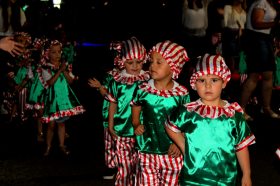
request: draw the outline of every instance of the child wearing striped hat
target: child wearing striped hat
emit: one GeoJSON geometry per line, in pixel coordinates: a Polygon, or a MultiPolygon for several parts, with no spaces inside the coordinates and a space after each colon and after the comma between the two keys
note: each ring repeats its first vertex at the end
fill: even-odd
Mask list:
{"type": "Polygon", "coordinates": [[[251,186],[249,151],[247,147],[255,142],[255,137],[251,132],[244,118],[243,111],[240,106],[236,103],[229,104],[226,100],[221,100],[221,94],[222,90],[230,79],[231,75],[230,71],[226,65],[223,58],[219,55],[210,55],[206,54],[198,63],[195,70],[190,79],[190,84],[193,89],[196,90],[200,98],[196,101],[186,104],[174,112],[168,119],[166,123],[166,131],[171,138],[180,148],[184,156],[184,164],[180,176],[180,185],[232,185],[236,185],[237,171],[237,163],[238,161],[243,174],[241,182],[243,186],[251,186]]]}
{"type": "Polygon", "coordinates": [[[108,92],[105,98],[109,101],[108,127],[109,133],[115,141],[115,149],[116,165],[118,169],[115,179],[115,186],[130,186],[134,185],[134,178],[136,162],[135,140],[133,127],[132,127],[130,102],[134,91],[140,83],[149,79],[150,78],[149,73],[141,69],[147,58],[146,49],[135,36],[130,39],[120,42],[117,48],[118,54],[114,59],[115,65],[121,69],[112,74],[113,79],[108,86],[108,92]]]}
{"type": "Polygon", "coordinates": [[[183,162],[183,157],[179,149],[170,139],[166,133],[164,128],[164,124],[167,116],[179,106],[187,103],[190,101],[188,89],[186,88],[175,81],[181,71],[183,66],[189,59],[186,50],[181,46],[168,40],[166,41],[160,42],[153,46],[149,53],[150,59],[150,64],[149,69],[151,77],[149,81],[139,85],[139,88],[135,91],[133,99],[131,103],[132,107],[132,120],[137,143],[138,156],[137,185],[145,186],[164,185],[178,185],[178,178],[183,162]]]}

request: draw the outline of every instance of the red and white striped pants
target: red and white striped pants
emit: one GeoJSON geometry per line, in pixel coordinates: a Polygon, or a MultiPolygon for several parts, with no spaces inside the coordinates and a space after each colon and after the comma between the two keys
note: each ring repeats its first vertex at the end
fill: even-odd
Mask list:
{"type": "Polygon", "coordinates": [[[177,157],[179,158],[174,158],[166,154],[165,155],[153,154],[148,154],[139,152],[138,154],[139,164],[137,170],[137,185],[142,186],[175,186],[179,185],[178,180],[180,171],[183,165],[183,156],[177,157]]]}
{"type": "Polygon", "coordinates": [[[117,163],[118,171],[116,175],[115,185],[118,186],[133,186],[135,181],[135,176],[134,178],[137,160],[137,154],[135,148],[135,138],[129,137],[118,137],[116,141],[116,151],[117,163]]]}
{"type": "Polygon", "coordinates": [[[116,164],[117,158],[116,160],[116,155],[115,150],[116,152],[116,146],[115,142],[111,136],[108,130],[108,128],[104,128],[104,135],[105,151],[105,165],[109,168],[115,168],[117,166],[116,164]]]}

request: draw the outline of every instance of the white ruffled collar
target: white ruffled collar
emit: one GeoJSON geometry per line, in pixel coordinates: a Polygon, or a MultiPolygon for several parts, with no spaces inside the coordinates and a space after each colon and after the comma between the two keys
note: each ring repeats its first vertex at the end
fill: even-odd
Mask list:
{"type": "Polygon", "coordinates": [[[227,115],[225,116],[230,117],[234,116],[235,112],[238,112],[243,113],[243,111],[239,104],[237,102],[231,103],[231,104],[224,100],[222,100],[226,103],[225,106],[221,107],[217,106],[209,106],[204,104],[201,100],[202,99],[198,99],[197,101],[185,104],[186,109],[190,112],[195,112],[201,116],[203,117],[212,118],[217,118],[221,116],[222,115],[227,115]]]}
{"type": "Polygon", "coordinates": [[[159,90],[155,88],[154,84],[154,80],[152,79],[151,79],[147,82],[145,82],[140,85],[139,88],[144,91],[153,94],[165,97],[179,96],[186,95],[189,93],[187,89],[183,86],[179,85],[176,81],[173,81],[174,84],[172,89],[170,90],[159,90]]]}
{"type": "Polygon", "coordinates": [[[113,78],[116,79],[114,80],[123,84],[132,84],[136,81],[146,81],[150,79],[150,76],[148,71],[145,71],[141,70],[139,74],[140,75],[132,75],[127,73],[125,69],[119,72],[116,72],[116,70],[113,74],[112,72],[113,78]]]}

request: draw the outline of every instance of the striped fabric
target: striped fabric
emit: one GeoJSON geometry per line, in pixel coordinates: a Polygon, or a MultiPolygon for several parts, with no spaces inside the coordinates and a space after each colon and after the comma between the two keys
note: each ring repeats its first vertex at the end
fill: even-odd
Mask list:
{"type": "Polygon", "coordinates": [[[139,170],[137,170],[137,185],[142,186],[175,186],[179,185],[178,180],[180,171],[183,165],[183,156],[178,156],[180,157],[174,158],[172,157],[167,154],[152,154],[140,153],[139,151],[138,155],[139,161],[139,170]]]}
{"type": "Polygon", "coordinates": [[[115,141],[116,145],[116,153],[118,170],[116,175],[115,182],[115,186],[134,186],[135,184],[135,178],[134,178],[137,160],[137,153],[135,149],[135,138],[118,136],[117,140],[115,141]]]}
{"type": "Polygon", "coordinates": [[[187,55],[187,53],[184,47],[181,46],[168,40],[158,43],[154,46],[152,48],[149,52],[149,56],[152,52],[156,52],[162,55],[162,56],[167,62],[170,66],[173,73],[172,77],[173,79],[177,79],[183,67],[183,66],[189,59],[187,55]]]}
{"type": "Polygon", "coordinates": [[[192,75],[190,79],[190,84],[193,89],[196,90],[195,85],[197,78],[202,76],[205,75],[216,75],[222,78],[223,80],[227,82],[229,81],[231,77],[231,73],[224,60],[221,55],[212,55],[206,54],[201,61],[198,62],[196,66],[195,71],[192,75]]]}
{"type": "Polygon", "coordinates": [[[141,60],[145,63],[147,59],[147,55],[145,47],[144,47],[136,37],[131,37],[130,39],[120,42],[115,42],[110,44],[111,49],[116,51],[118,53],[114,60],[114,65],[121,69],[124,68],[124,62],[127,60],[131,60],[136,59],[141,60]]]}
{"type": "Polygon", "coordinates": [[[113,168],[117,167],[116,147],[115,142],[112,137],[109,133],[108,128],[105,128],[104,131],[104,135],[105,151],[105,165],[109,168],[113,168]]]}
{"type": "Polygon", "coordinates": [[[227,115],[225,116],[230,117],[234,116],[235,112],[238,112],[243,113],[243,111],[239,104],[235,102],[230,104],[229,103],[225,101],[226,103],[227,104],[223,107],[213,106],[206,105],[202,103],[201,99],[198,99],[198,100],[194,102],[188,103],[185,105],[186,109],[190,112],[195,112],[202,116],[202,117],[213,118],[213,119],[216,118],[220,117],[222,115],[227,115]]]}

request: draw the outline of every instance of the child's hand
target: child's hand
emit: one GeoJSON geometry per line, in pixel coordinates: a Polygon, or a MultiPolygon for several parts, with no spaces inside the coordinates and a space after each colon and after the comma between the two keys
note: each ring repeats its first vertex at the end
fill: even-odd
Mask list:
{"type": "Polygon", "coordinates": [[[250,176],[245,176],[243,175],[241,182],[241,186],[252,186],[252,182],[250,176]]]}
{"type": "Polygon", "coordinates": [[[95,88],[100,88],[102,85],[101,84],[97,79],[93,78],[92,79],[88,79],[88,85],[89,83],[90,87],[95,88]]]}
{"type": "Polygon", "coordinates": [[[114,140],[116,140],[118,136],[116,134],[114,130],[114,129],[109,127],[108,129],[109,133],[113,139],[114,140]]]}
{"type": "Polygon", "coordinates": [[[145,128],[144,125],[141,124],[137,126],[134,130],[135,135],[139,135],[138,136],[143,134],[145,132],[145,128]]]}
{"type": "Polygon", "coordinates": [[[15,76],[14,72],[10,72],[6,75],[10,78],[13,79],[15,76]]]}
{"type": "Polygon", "coordinates": [[[172,143],[169,148],[168,151],[168,155],[173,157],[176,158],[180,156],[181,154],[181,152],[179,148],[173,143],[172,143]]]}
{"type": "Polygon", "coordinates": [[[66,63],[62,63],[59,69],[61,72],[64,72],[66,69],[67,64],[66,63]]]}

